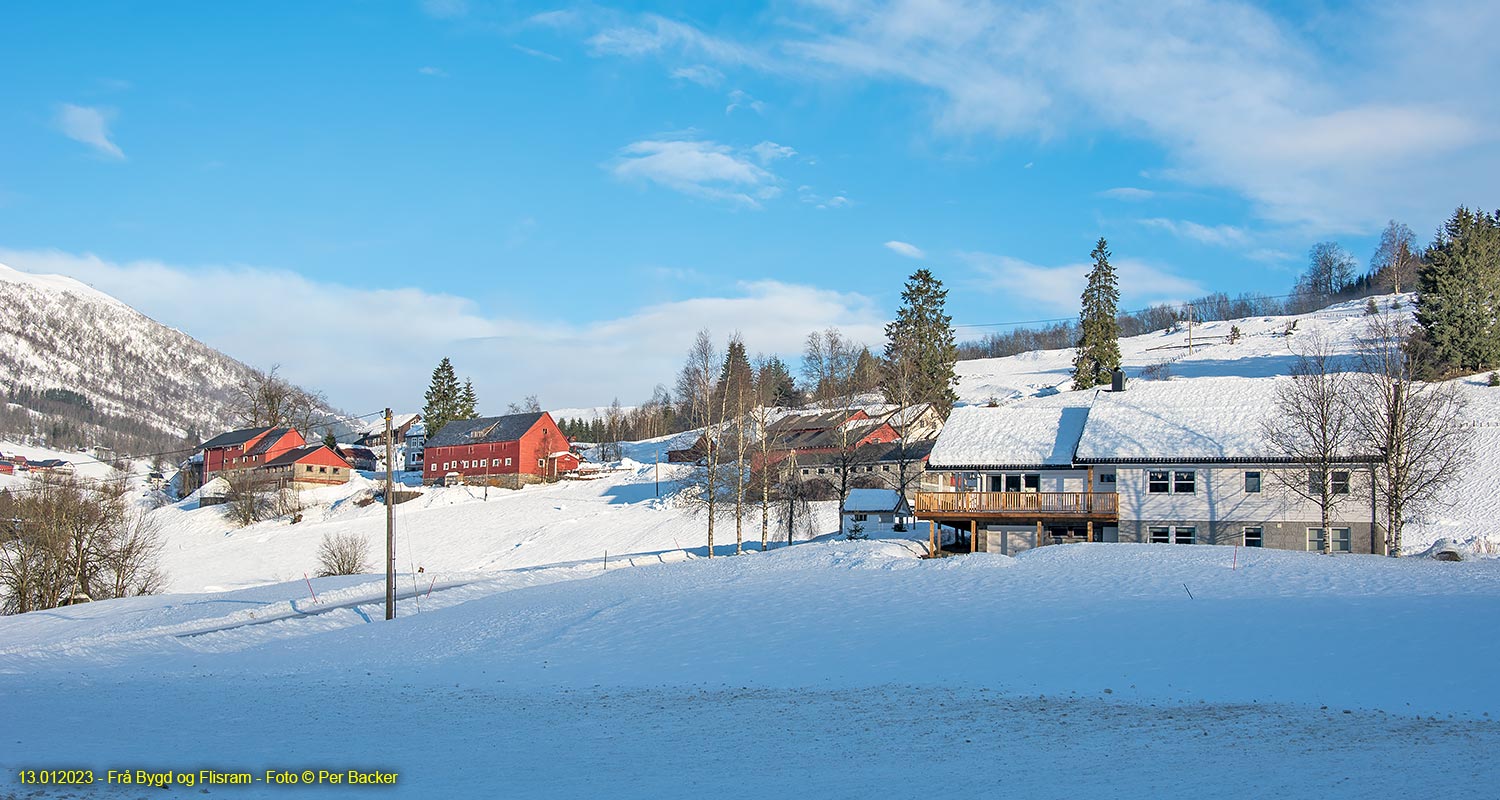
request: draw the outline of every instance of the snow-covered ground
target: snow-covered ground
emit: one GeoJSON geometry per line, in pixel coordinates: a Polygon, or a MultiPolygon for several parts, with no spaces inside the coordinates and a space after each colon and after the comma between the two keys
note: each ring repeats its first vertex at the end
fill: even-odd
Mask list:
{"type": "MultiPolygon", "coordinates": [[[[316,580],[318,604],[296,583],[208,595],[174,595],[105,602],[0,620],[0,688],[8,716],[0,789],[30,797],[14,780],[20,767],[165,770],[374,769],[399,772],[396,793],[414,797],[869,797],[1490,797],[1498,782],[1500,692],[1486,674],[1500,650],[1484,623],[1500,611],[1500,561],[1457,563],[1161,545],[1067,545],[1007,557],[988,554],[923,562],[899,542],[820,541],[746,556],[612,570],[575,566],[507,572],[432,590],[419,613],[409,599],[396,622],[379,621],[380,583],[354,578],[316,580]]],[[[260,785],[208,788],[209,793],[262,798],[328,792],[260,785]]],[[[147,796],[117,789],[78,792],[83,796],[147,796]]]]}

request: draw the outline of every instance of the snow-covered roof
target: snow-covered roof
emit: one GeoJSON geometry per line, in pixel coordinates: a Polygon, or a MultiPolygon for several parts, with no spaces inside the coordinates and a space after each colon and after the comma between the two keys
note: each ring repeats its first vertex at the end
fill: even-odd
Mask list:
{"type": "Polygon", "coordinates": [[[997,467],[1007,465],[1069,465],[1090,411],[1083,405],[1049,405],[1016,405],[993,407],[962,407],[954,409],[937,440],[929,460],[930,468],[949,468],[997,467]]]}
{"type": "Polygon", "coordinates": [[[1244,459],[1277,457],[1264,440],[1264,422],[1274,413],[1277,380],[1242,378],[1204,379],[1132,382],[1127,392],[1098,392],[1076,451],[1080,462],[1104,460],[1244,459]]]}
{"type": "MultiPolygon", "coordinates": [[[[420,415],[414,413],[406,413],[400,414],[392,413],[392,430],[399,430],[420,415]]],[[[383,417],[371,423],[362,430],[361,435],[365,436],[376,435],[384,435],[385,423],[383,417]]]]}
{"type": "Polygon", "coordinates": [[[903,499],[897,491],[888,489],[881,489],[859,488],[850,491],[844,504],[845,513],[866,513],[893,512],[903,508],[903,499]]]}

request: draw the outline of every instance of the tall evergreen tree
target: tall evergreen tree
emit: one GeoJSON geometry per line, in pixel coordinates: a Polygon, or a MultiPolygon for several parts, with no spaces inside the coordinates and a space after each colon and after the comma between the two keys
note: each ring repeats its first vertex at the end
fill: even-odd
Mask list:
{"type": "Polygon", "coordinates": [[[1495,215],[1459,207],[1444,225],[1428,249],[1418,276],[1418,301],[1417,318],[1436,357],[1448,368],[1466,372],[1475,372],[1491,368],[1500,362],[1500,306],[1500,222],[1495,215]]]}
{"type": "Polygon", "coordinates": [[[773,407],[789,407],[800,405],[800,395],[796,388],[794,379],[787,365],[778,357],[773,355],[762,364],[758,376],[758,384],[763,388],[761,394],[773,407]]]}
{"type": "Polygon", "coordinates": [[[429,388],[424,395],[425,403],[422,414],[429,436],[434,436],[450,421],[459,418],[459,404],[460,390],[452,364],[445,356],[433,372],[429,388]]]}
{"type": "Polygon", "coordinates": [[[456,410],[455,419],[473,419],[477,417],[477,396],[470,379],[466,379],[459,393],[456,410]]]}
{"type": "Polygon", "coordinates": [[[740,408],[745,398],[753,396],[754,375],[744,342],[737,336],[730,340],[718,380],[715,387],[714,401],[733,413],[741,413],[744,409],[740,408]]]}
{"type": "Polygon", "coordinates": [[[1094,260],[1094,265],[1088,276],[1088,283],[1081,297],[1081,308],[1079,322],[1080,335],[1074,360],[1073,389],[1086,389],[1109,382],[1111,373],[1120,363],[1118,312],[1119,292],[1115,272],[1109,261],[1111,255],[1105,239],[1101,237],[1090,255],[1094,260]]]}
{"type": "Polygon", "coordinates": [[[928,402],[945,416],[956,402],[954,365],[957,359],[955,335],[950,316],[945,313],[946,288],[926,269],[919,269],[907,280],[896,319],[886,326],[885,360],[887,372],[899,370],[911,378],[904,382],[903,398],[891,396],[892,389],[887,385],[888,400],[902,404],[928,402]]]}

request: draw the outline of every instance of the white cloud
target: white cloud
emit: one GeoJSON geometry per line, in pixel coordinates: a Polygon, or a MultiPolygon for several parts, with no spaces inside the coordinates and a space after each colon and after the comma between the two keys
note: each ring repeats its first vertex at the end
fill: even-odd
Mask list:
{"type": "Polygon", "coordinates": [[[1243,228],[1229,225],[1219,225],[1209,226],[1186,220],[1175,220],[1163,218],[1147,218],[1138,221],[1145,226],[1165,231],[1177,237],[1194,241],[1203,244],[1225,247],[1242,247],[1249,243],[1249,236],[1243,228]]]}
{"type": "Polygon", "coordinates": [[[125,156],[121,149],[112,141],[108,123],[113,112],[97,108],[62,103],[57,114],[56,123],[60,131],[67,137],[90,146],[98,153],[109,158],[123,160],[125,156]]]}
{"type": "Polygon", "coordinates": [[[718,70],[706,65],[699,64],[675,69],[670,73],[673,78],[689,81],[708,88],[716,88],[724,81],[724,74],[718,70]]]}
{"type": "Polygon", "coordinates": [[[535,392],[550,406],[601,406],[617,395],[626,402],[647,397],[657,382],[671,383],[695,331],[708,327],[721,341],[738,329],[752,351],[796,355],[808,331],[836,326],[858,341],[876,344],[883,338],[884,310],[864,295],[770,281],[742,283],[713,295],[637,307],[611,318],[583,322],[554,316],[539,320],[497,315],[466,298],[413,288],[373,289],[317,281],[288,271],[241,266],[178,266],[155,261],[115,262],[57,251],[0,251],[0,261],[24,271],[70,275],[122,300],[156,320],[178,328],[246,363],[263,367],[279,363],[288,379],[326,392],[334,404],[358,414],[388,405],[400,409],[418,409],[433,366],[444,356],[451,357],[460,376],[473,377],[485,413],[502,413],[505,403],[535,392]],[[276,296],[278,303],[258,306],[255,315],[224,314],[204,297],[245,297],[276,296]],[[296,322],[314,318],[336,330],[359,331],[358,335],[308,338],[296,322]],[[397,328],[370,324],[371,308],[403,323],[397,328]]]}
{"type": "Polygon", "coordinates": [[[512,48],[519,52],[532,57],[555,62],[562,62],[561,58],[553,54],[543,51],[517,44],[512,44],[512,48]]]}
{"type": "MultiPolygon", "coordinates": [[[[697,140],[645,140],[630,144],[621,150],[620,158],[610,166],[611,173],[622,180],[641,180],[657,184],[685,194],[751,208],[759,208],[762,202],[780,194],[779,178],[754,161],[762,156],[754,150],[743,151],[711,141],[697,140]]],[[[774,148],[780,146],[764,142],[774,148]]]]}
{"type": "MultiPolygon", "coordinates": [[[[1043,309],[1058,312],[1076,312],[1092,263],[1080,263],[1049,267],[1034,264],[1012,257],[971,251],[960,255],[979,274],[979,285],[985,290],[999,292],[1030,302],[1043,309]]],[[[1142,306],[1148,303],[1181,300],[1204,294],[1202,286],[1193,280],[1176,275],[1150,263],[1135,259],[1112,260],[1122,297],[1122,310],[1142,306]]]]}
{"type": "Polygon", "coordinates": [[[758,114],[764,114],[766,104],[741,90],[735,89],[728,94],[730,102],[725,109],[725,114],[729,115],[741,108],[748,108],[758,114]]]}
{"type": "Polygon", "coordinates": [[[916,246],[909,243],[897,240],[892,240],[884,243],[884,247],[896,253],[909,258],[918,259],[925,258],[926,255],[924,251],[916,246]]]}
{"type": "Polygon", "coordinates": [[[418,69],[418,73],[424,75],[434,77],[448,77],[448,73],[444,70],[435,66],[423,66],[418,69]]]}
{"type": "Polygon", "coordinates": [[[930,0],[891,3],[874,0],[822,0],[792,8],[769,36],[746,44],[654,15],[636,15],[634,24],[621,24],[618,13],[593,41],[595,54],[646,57],[689,53],[699,61],[746,66],[806,81],[876,80],[916,85],[932,95],[931,125],[966,142],[975,134],[1048,140],[1068,135],[1093,137],[1102,129],[1157,145],[1167,162],[1153,174],[1190,185],[1227,189],[1249,200],[1258,215],[1271,222],[1319,229],[1320,234],[1369,231],[1393,215],[1437,220],[1460,198],[1487,192],[1500,165],[1495,131],[1500,130],[1500,93],[1476,91],[1453,75],[1500,74],[1500,52],[1476,32],[1500,29],[1500,4],[1425,2],[1321,8],[1313,25],[1242,0],[1182,0],[1154,5],[1107,1],[1033,6],[986,0],[930,0]]]}
{"type": "Polygon", "coordinates": [[[774,161],[795,156],[796,152],[793,148],[768,141],[763,141],[749,149],[762,164],[768,164],[774,161]]]}
{"type": "Polygon", "coordinates": [[[1149,190],[1133,187],[1116,187],[1097,193],[1102,197],[1118,200],[1134,202],[1148,200],[1156,196],[1156,192],[1149,190]]]}

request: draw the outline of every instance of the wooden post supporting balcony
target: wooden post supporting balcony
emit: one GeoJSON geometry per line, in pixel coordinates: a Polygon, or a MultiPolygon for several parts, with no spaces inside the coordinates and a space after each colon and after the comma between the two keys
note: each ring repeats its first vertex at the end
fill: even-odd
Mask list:
{"type": "Polygon", "coordinates": [[[977,520],[971,520],[970,525],[970,552],[972,553],[976,552],[977,544],[977,520]]]}
{"type": "Polygon", "coordinates": [[[1095,542],[1094,534],[1094,524],[1093,520],[1087,520],[1087,536],[1086,540],[1089,542],[1095,542]]]}
{"type": "Polygon", "coordinates": [[[937,553],[936,536],[936,522],[929,520],[929,557],[935,558],[937,553]]]}

